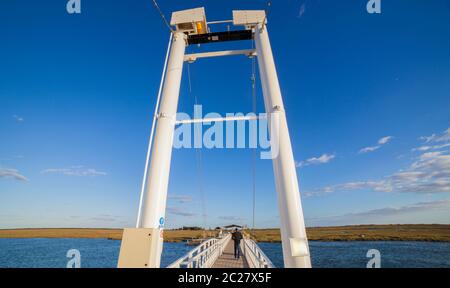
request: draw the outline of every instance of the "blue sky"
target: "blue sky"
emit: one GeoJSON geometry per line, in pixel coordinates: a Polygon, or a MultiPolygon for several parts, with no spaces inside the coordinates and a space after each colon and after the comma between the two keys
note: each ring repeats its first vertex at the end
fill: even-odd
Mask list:
{"type": "MultiPolygon", "coordinates": [[[[282,89],[298,172],[306,222],[308,226],[374,223],[450,223],[450,139],[450,24],[450,4],[447,0],[424,1],[382,1],[382,13],[377,15],[366,13],[366,0],[348,1],[292,1],[274,1],[269,14],[269,31],[282,89]]],[[[125,227],[134,225],[152,116],[168,39],[168,31],[149,1],[104,1],[82,0],[82,14],[67,15],[64,1],[36,1],[12,0],[0,3],[0,228],[23,227],[125,227]]],[[[202,169],[200,174],[194,149],[175,149],[173,153],[167,216],[167,226],[202,225],[213,226],[232,223],[252,224],[252,149],[202,150],[202,169]]],[[[252,107],[250,79],[251,60],[241,57],[200,60],[190,65],[193,93],[189,94],[186,72],[181,87],[179,110],[192,114],[194,94],[206,112],[250,112],[252,107]]],[[[271,161],[258,159],[256,171],[256,227],[275,227],[279,225],[271,161]]],[[[208,20],[231,19],[231,9],[264,9],[266,1],[158,1],[168,18],[171,11],[205,6],[208,20]]],[[[188,52],[251,47],[251,42],[188,47],[188,52]]],[[[258,111],[262,112],[261,87],[257,85],[258,111]]]]}

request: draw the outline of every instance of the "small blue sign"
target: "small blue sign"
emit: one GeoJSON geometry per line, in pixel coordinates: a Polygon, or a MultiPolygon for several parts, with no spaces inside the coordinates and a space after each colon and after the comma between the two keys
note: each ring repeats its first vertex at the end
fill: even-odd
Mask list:
{"type": "Polygon", "coordinates": [[[164,220],[165,222],[164,217],[161,217],[159,220],[160,225],[164,225],[164,220]]]}

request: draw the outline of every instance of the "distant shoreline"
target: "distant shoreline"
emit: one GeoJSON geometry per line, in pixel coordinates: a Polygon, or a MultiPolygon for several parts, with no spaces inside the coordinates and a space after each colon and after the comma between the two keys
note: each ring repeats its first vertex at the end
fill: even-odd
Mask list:
{"type": "MultiPolygon", "coordinates": [[[[367,225],[347,226],[325,227],[315,227],[307,228],[307,235],[309,240],[314,241],[403,241],[450,242],[450,225],[440,224],[414,224],[398,225],[394,224],[392,225],[367,225]]],[[[0,229],[0,238],[80,238],[121,240],[122,234],[122,229],[86,228],[27,228],[23,229],[0,229]]],[[[164,238],[166,242],[181,242],[191,239],[195,239],[202,238],[203,231],[195,230],[164,230],[164,238]]],[[[259,242],[281,242],[279,229],[256,229],[247,231],[259,242]]],[[[207,237],[211,237],[215,235],[215,231],[206,231],[207,237]]]]}

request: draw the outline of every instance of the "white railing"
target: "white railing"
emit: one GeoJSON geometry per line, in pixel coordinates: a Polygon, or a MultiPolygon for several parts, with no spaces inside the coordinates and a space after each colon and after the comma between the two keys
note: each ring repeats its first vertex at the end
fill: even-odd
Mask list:
{"type": "Polygon", "coordinates": [[[244,238],[241,243],[241,248],[242,252],[245,257],[250,268],[275,268],[275,267],[271,261],[265,254],[257,244],[254,240],[244,238]]]}
{"type": "Polygon", "coordinates": [[[166,268],[210,268],[214,264],[218,257],[222,255],[225,248],[231,238],[231,234],[229,234],[221,238],[213,238],[205,241],[182,257],[177,260],[168,266],[166,268]]]}

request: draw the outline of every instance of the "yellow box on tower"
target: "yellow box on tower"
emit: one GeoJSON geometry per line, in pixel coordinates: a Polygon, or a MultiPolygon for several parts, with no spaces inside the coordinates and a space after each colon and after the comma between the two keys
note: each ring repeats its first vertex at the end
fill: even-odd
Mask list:
{"type": "Polygon", "coordinates": [[[195,35],[208,33],[207,24],[204,7],[199,7],[201,8],[197,8],[179,11],[173,12],[171,20],[170,25],[176,26],[176,31],[185,33],[191,35],[195,35]]]}

